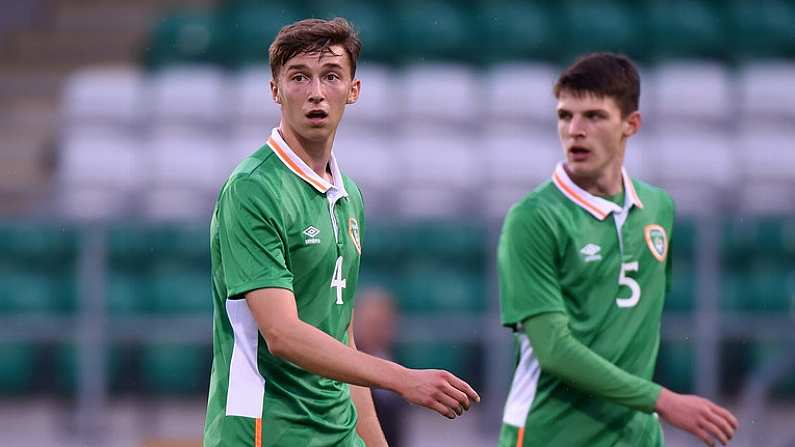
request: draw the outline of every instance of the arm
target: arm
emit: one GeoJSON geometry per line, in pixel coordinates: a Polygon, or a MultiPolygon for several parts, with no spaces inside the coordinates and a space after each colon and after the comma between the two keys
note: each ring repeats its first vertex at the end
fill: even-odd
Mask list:
{"type": "MultiPolygon", "coordinates": [[[[387,446],[386,440],[381,427],[379,421],[374,405],[371,390],[368,388],[350,384],[351,396],[358,413],[357,427],[357,431],[368,447],[387,446]]],[[[349,345],[351,349],[357,350],[354,338],[353,327],[353,317],[348,329],[349,345]]]]}
{"type": "Polygon", "coordinates": [[[732,437],[737,427],[737,419],[727,410],[701,397],[677,394],[652,382],[630,374],[606,360],[575,339],[568,328],[568,318],[564,313],[557,312],[542,314],[525,320],[524,329],[530,340],[542,369],[588,394],[641,411],[648,412],[656,410],[661,417],[676,427],[694,434],[708,445],[713,445],[712,439],[716,438],[725,446],[732,437]]]}
{"type": "Polygon", "coordinates": [[[523,326],[543,370],[558,377],[565,382],[590,395],[648,413],[653,412],[661,387],[649,381],[633,375],[612,364],[575,339],[568,327],[568,317],[563,312],[551,312],[531,317],[524,321],[523,326]]]}
{"type": "Polygon", "coordinates": [[[409,402],[426,407],[452,419],[469,407],[472,400],[479,401],[479,397],[468,384],[446,371],[409,369],[392,362],[374,357],[351,348],[318,329],[299,319],[293,293],[287,289],[270,288],[256,290],[246,293],[246,300],[271,353],[278,357],[291,362],[313,373],[335,380],[359,386],[384,388],[396,392],[409,402]]]}

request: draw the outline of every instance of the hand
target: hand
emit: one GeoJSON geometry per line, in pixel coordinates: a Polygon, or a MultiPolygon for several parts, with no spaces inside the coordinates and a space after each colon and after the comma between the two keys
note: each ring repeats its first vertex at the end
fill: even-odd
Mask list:
{"type": "Polygon", "coordinates": [[[719,406],[708,400],[694,395],[684,395],[675,393],[663,387],[656,404],[656,410],[661,417],[674,426],[691,433],[701,439],[706,445],[711,447],[715,446],[715,439],[719,440],[722,445],[727,445],[734,435],[738,427],[738,422],[734,415],[724,408],[719,406]]]}
{"type": "Polygon", "coordinates": [[[472,402],[480,402],[480,397],[468,384],[454,375],[444,370],[427,370],[405,369],[403,378],[395,391],[409,402],[433,410],[446,417],[453,419],[469,409],[472,402]]]}

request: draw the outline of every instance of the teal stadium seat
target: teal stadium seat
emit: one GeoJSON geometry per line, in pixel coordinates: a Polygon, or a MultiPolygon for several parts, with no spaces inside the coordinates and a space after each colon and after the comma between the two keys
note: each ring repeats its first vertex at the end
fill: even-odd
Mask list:
{"type": "MultiPolygon", "coordinates": [[[[57,345],[53,367],[59,372],[53,376],[56,393],[72,396],[78,388],[79,376],[79,363],[77,347],[71,343],[57,345]]],[[[104,367],[108,388],[112,392],[118,392],[128,390],[132,382],[131,365],[134,356],[128,347],[118,346],[113,346],[107,350],[104,367]]]]}
{"type": "Polygon", "coordinates": [[[358,0],[353,1],[339,0],[320,0],[311,2],[308,7],[308,16],[326,18],[343,17],[349,20],[356,28],[363,43],[363,49],[359,60],[373,60],[381,62],[391,62],[396,57],[396,42],[394,29],[387,6],[383,3],[370,2],[358,0]]]}
{"type": "Polygon", "coordinates": [[[428,262],[409,264],[402,273],[401,279],[397,286],[400,310],[407,313],[434,313],[441,314],[476,313],[485,311],[486,301],[485,282],[482,271],[476,270],[457,269],[441,263],[428,262]]]}
{"type": "Polygon", "coordinates": [[[156,25],[150,36],[143,55],[144,64],[149,68],[159,68],[170,65],[181,64],[224,64],[227,51],[223,46],[224,37],[215,17],[211,12],[185,10],[164,16],[156,25]]]}
{"type": "Polygon", "coordinates": [[[466,381],[476,388],[479,388],[481,374],[481,361],[482,357],[479,346],[474,343],[461,343],[444,341],[446,342],[418,342],[404,343],[396,346],[395,355],[398,362],[410,368],[429,369],[442,369],[447,370],[466,381]]]}
{"type": "Polygon", "coordinates": [[[144,346],[141,355],[141,372],[143,385],[148,392],[159,395],[181,395],[206,393],[209,382],[211,359],[210,347],[203,345],[179,343],[158,343],[144,346]]]}
{"type": "Polygon", "coordinates": [[[787,314],[795,310],[795,269],[782,267],[776,264],[757,264],[753,270],[747,271],[726,271],[722,281],[721,306],[724,310],[778,315],[787,314]]]}
{"type": "Polygon", "coordinates": [[[684,393],[692,392],[694,388],[694,348],[691,342],[683,341],[662,341],[658,356],[654,381],[677,392],[684,393]]]}
{"type": "Polygon", "coordinates": [[[491,2],[483,2],[482,7],[477,16],[478,23],[477,30],[482,31],[481,56],[484,63],[496,63],[515,60],[536,59],[554,60],[560,56],[561,44],[558,34],[559,16],[551,11],[548,2],[528,2],[512,0],[491,2]]]}
{"type": "Polygon", "coordinates": [[[219,11],[218,18],[226,40],[224,47],[229,56],[227,61],[230,66],[237,67],[255,64],[267,64],[268,58],[268,47],[282,27],[304,17],[301,9],[295,6],[296,2],[280,1],[256,1],[251,0],[234,2],[229,6],[219,11]]]}
{"type": "Polygon", "coordinates": [[[473,32],[473,19],[468,12],[467,3],[440,0],[409,0],[394,3],[394,18],[399,38],[394,39],[394,44],[400,49],[399,58],[401,62],[420,62],[438,60],[457,61],[474,61],[478,60],[479,34],[473,32]]]}
{"type": "Polygon", "coordinates": [[[35,373],[36,354],[37,350],[36,347],[28,343],[14,343],[4,342],[0,344],[0,395],[23,395],[30,392],[34,383],[35,373]]]}
{"type": "Polygon", "coordinates": [[[627,54],[636,59],[641,59],[647,54],[643,45],[645,39],[640,38],[640,22],[635,3],[628,3],[618,0],[600,0],[596,1],[582,0],[575,0],[559,3],[564,20],[560,30],[561,38],[566,39],[560,55],[564,58],[560,62],[569,65],[575,57],[584,53],[596,51],[609,51],[627,54]]]}
{"type": "Polygon", "coordinates": [[[729,1],[728,12],[732,28],[731,39],[732,54],[740,60],[768,58],[783,58],[795,56],[795,41],[793,27],[795,20],[795,3],[787,0],[759,0],[752,2],[741,0],[729,1]]]}
{"type": "Polygon", "coordinates": [[[726,41],[727,36],[726,23],[722,8],[717,7],[716,3],[706,0],[681,0],[663,1],[647,0],[644,4],[645,27],[641,36],[650,44],[650,55],[656,59],[707,58],[726,58],[731,48],[726,41]]]}
{"type": "Polygon", "coordinates": [[[207,269],[181,269],[177,270],[167,269],[154,271],[149,280],[151,284],[153,311],[158,314],[187,315],[210,315],[212,311],[212,299],[209,265],[207,269]]]}

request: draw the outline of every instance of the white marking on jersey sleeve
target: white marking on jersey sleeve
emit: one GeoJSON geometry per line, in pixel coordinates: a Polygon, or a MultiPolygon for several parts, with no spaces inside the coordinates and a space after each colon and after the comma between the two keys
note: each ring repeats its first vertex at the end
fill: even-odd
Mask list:
{"type": "Polygon", "coordinates": [[[265,379],[259,372],[257,364],[258,328],[245,299],[228,300],[226,302],[226,309],[234,334],[234,345],[230,364],[226,411],[226,416],[240,416],[254,418],[262,418],[265,379]]]}
{"type": "Polygon", "coordinates": [[[503,422],[518,427],[524,427],[526,422],[527,416],[535,398],[541,370],[538,361],[533,354],[533,349],[526,334],[519,335],[520,345],[520,360],[515,372],[511,387],[506,403],[504,413],[503,422]]]}

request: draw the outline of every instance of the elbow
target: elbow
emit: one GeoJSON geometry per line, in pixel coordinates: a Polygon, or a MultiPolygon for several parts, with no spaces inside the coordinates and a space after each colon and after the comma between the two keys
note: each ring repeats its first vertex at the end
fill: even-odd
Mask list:
{"type": "Polygon", "coordinates": [[[290,339],[286,330],[278,325],[266,329],[261,331],[268,350],[273,356],[286,360],[290,355],[290,339]]]}

